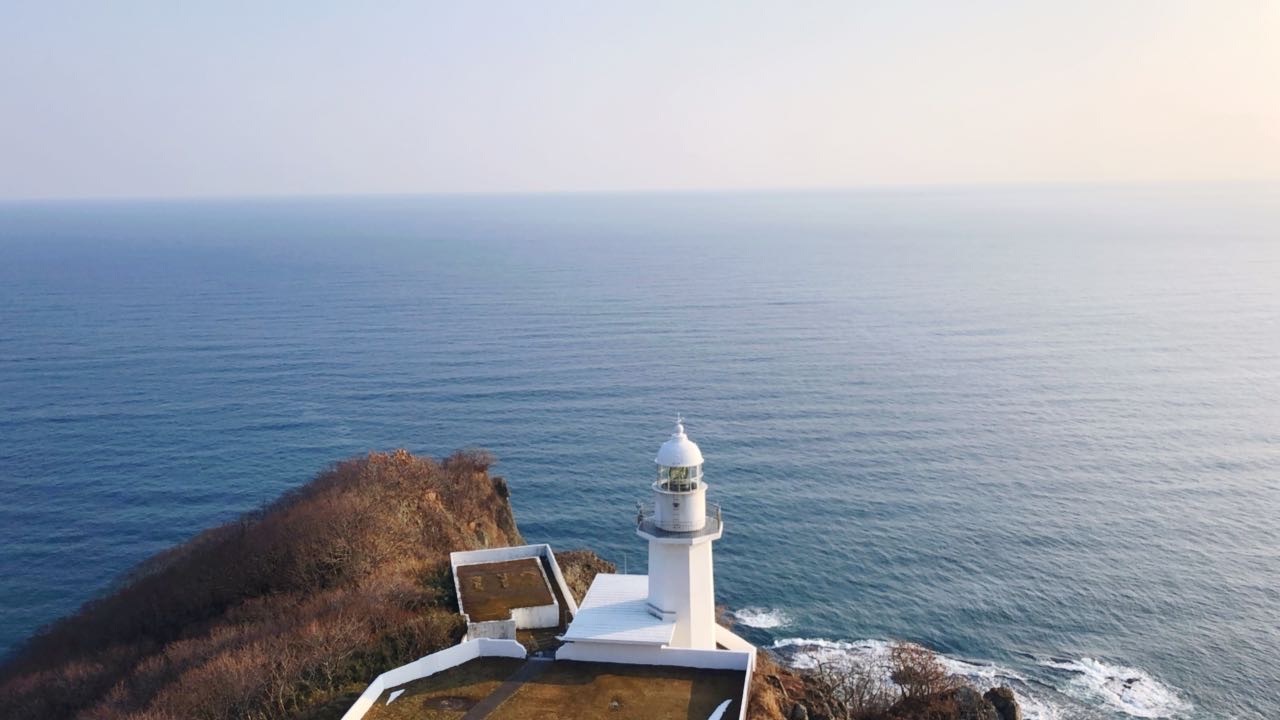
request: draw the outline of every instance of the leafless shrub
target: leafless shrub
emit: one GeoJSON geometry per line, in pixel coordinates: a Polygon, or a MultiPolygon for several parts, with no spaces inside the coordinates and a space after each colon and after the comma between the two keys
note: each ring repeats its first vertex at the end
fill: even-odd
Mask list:
{"type": "Polygon", "coordinates": [[[823,659],[807,673],[808,701],[819,715],[838,720],[958,720],[962,715],[956,700],[956,690],[965,686],[964,680],[949,673],[933,651],[913,643],[895,643],[886,655],[879,654],[858,658],[843,656],[823,659]]]}
{"type": "Polygon", "coordinates": [[[932,650],[913,643],[897,643],[890,650],[890,679],[899,689],[904,699],[910,700],[937,695],[959,688],[964,684],[961,679],[949,673],[932,650]]]}
{"type": "Polygon", "coordinates": [[[876,658],[855,659],[848,656],[821,660],[811,672],[812,691],[817,704],[834,720],[867,720],[883,717],[897,699],[899,693],[886,681],[889,669],[887,661],[876,658]]]}

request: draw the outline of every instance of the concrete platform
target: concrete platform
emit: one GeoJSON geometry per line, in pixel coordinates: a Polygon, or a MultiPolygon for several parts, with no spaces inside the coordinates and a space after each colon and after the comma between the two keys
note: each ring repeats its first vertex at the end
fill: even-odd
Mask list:
{"type": "Polygon", "coordinates": [[[508,619],[513,609],[552,605],[554,601],[543,566],[537,558],[523,558],[508,561],[463,565],[457,568],[461,604],[472,622],[479,622],[508,619]]]}
{"type": "Polygon", "coordinates": [[[365,717],[378,720],[548,720],[568,717],[584,720],[650,720],[657,718],[680,720],[706,720],[724,700],[733,700],[724,717],[737,718],[741,707],[745,675],[740,671],[562,661],[479,658],[441,673],[386,690],[365,717]],[[388,706],[386,699],[397,690],[405,691],[388,706]]]}
{"type": "Polygon", "coordinates": [[[512,658],[479,658],[430,676],[384,690],[364,716],[364,720],[460,720],[477,705],[498,690],[504,682],[519,670],[526,661],[512,658]],[[403,691],[390,705],[386,702],[396,691],[403,691]]]}

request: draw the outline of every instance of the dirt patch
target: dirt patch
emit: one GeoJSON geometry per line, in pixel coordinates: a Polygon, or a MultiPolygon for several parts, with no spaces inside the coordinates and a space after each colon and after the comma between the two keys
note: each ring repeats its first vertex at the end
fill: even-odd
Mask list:
{"type": "Polygon", "coordinates": [[[512,609],[550,605],[554,603],[542,565],[537,558],[523,558],[511,561],[465,565],[457,568],[460,598],[464,609],[471,622],[478,622],[509,619],[512,609]]]}
{"type": "Polygon", "coordinates": [[[475,700],[470,698],[451,696],[426,698],[421,704],[423,708],[432,710],[463,711],[469,709],[476,704],[475,700]]]}
{"type": "Polygon", "coordinates": [[[513,695],[488,716],[488,720],[541,720],[545,718],[574,718],[578,720],[651,720],[655,718],[670,718],[676,720],[704,720],[725,700],[733,701],[724,717],[737,717],[741,706],[744,672],[738,671],[561,661],[556,661],[538,677],[527,682],[513,695]]]}
{"type": "Polygon", "coordinates": [[[477,703],[491,694],[524,664],[525,660],[505,658],[479,658],[458,666],[404,685],[387,689],[378,699],[365,717],[365,720],[459,720],[477,703]],[[395,690],[404,690],[403,694],[388,705],[387,700],[395,690]]]}

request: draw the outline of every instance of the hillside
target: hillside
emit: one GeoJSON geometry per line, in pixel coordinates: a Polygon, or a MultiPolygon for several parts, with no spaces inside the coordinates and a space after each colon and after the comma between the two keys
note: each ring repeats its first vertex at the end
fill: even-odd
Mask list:
{"type": "MultiPolygon", "coordinates": [[[[459,641],[465,628],[458,612],[447,559],[450,551],[521,544],[504,479],[488,475],[491,458],[483,452],[458,453],[441,462],[399,451],[342,461],[266,508],[206,532],[141,564],[112,592],[31,637],[0,669],[0,719],[153,720],[338,720],[374,676],[459,641]]],[[[748,712],[751,720],[793,720],[804,717],[850,720],[1005,720],[1018,717],[1010,695],[1008,713],[946,673],[926,649],[908,645],[887,668],[842,668],[837,672],[797,672],[761,653],[748,712]],[[896,687],[882,686],[887,675],[896,687]]],[[[616,569],[589,551],[566,551],[556,555],[572,592],[580,600],[596,574],[616,569]]]]}
{"type": "MultiPolygon", "coordinates": [[[[441,462],[401,452],[377,453],[339,463],[265,509],[204,533],[143,563],[110,595],[97,599],[28,640],[0,670],[0,718],[62,718],[159,720],[234,718],[337,718],[373,675],[458,641],[465,629],[457,613],[447,567],[449,551],[521,543],[503,479],[488,475],[490,457],[480,452],[459,453],[441,462]]],[[[601,561],[589,553],[566,553],[563,563],[570,578],[588,583],[601,561]]]]}

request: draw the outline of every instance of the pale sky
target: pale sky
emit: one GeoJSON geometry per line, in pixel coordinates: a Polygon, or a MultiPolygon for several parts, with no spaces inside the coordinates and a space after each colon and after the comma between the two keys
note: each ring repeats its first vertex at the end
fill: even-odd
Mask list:
{"type": "Polygon", "coordinates": [[[0,198],[776,188],[985,183],[1280,180],[1280,0],[1170,0],[730,2],[662,1],[253,2],[0,0],[0,198]]]}

